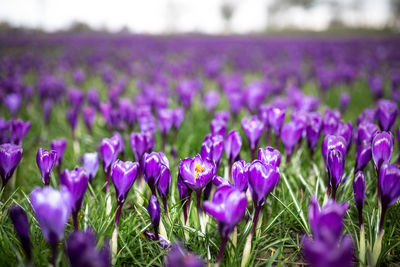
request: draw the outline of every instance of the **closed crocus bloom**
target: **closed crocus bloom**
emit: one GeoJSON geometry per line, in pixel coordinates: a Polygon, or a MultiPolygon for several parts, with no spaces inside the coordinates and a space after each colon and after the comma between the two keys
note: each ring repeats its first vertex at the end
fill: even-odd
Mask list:
{"type": "Polygon", "coordinates": [[[327,161],[327,167],[329,175],[330,184],[332,189],[332,198],[335,199],[336,192],[337,188],[341,182],[341,180],[343,175],[345,163],[345,159],[342,153],[337,149],[333,149],[329,151],[327,161]]]}
{"type": "Polygon", "coordinates": [[[89,106],[82,108],[82,116],[85,124],[89,132],[90,134],[92,129],[92,128],[96,115],[96,111],[94,107],[89,106]]]}
{"type": "Polygon", "coordinates": [[[356,164],[355,169],[357,170],[355,171],[364,169],[364,167],[368,164],[372,157],[372,154],[371,143],[367,141],[363,141],[357,148],[356,151],[356,164]]]}
{"type": "Polygon", "coordinates": [[[341,94],[339,101],[339,106],[341,111],[344,112],[347,108],[350,102],[351,98],[350,94],[346,93],[342,93],[344,94],[341,94]]]}
{"type": "Polygon", "coordinates": [[[136,161],[139,162],[141,161],[142,157],[146,151],[147,152],[150,153],[153,148],[154,144],[154,138],[151,132],[140,132],[138,133],[132,133],[130,136],[130,144],[135,156],[136,161]]]}
{"type": "Polygon", "coordinates": [[[220,98],[220,96],[218,92],[216,91],[210,91],[206,93],[203,98],[203,104],[205,108],[209,111],[211,111],[215,109],[219,102],[220,98]]]}
{"type": "Polygon", "coordinates": [[[59,138],[61,139],[53,140],[51,141],[50,145],[50,149],[56,151],[57,155],[57,159],[56,164],[59,169],[61,165],[63,160],[64,154],[67,144],[67,140],[64,138],[59,138]]]}
{"type": "Polygon", "coordinates": [[[61,173],[60,178],[60,184],[64,186],[69,190],[72,200],[72,213],[75,231],[78,229],[78,213],[82,206],[83,199],[87,188],[88,182],[88,178],[87,174],[83,168],[76,168],[72,171],[68,170],[65,170],[61,173]]]}
{"type": "Polygon", "coordinates": [[[398,113],[398,103],[389,100],[383,99],[382,99],[378,101],[376,111],[376,116],[381,129],[381,130],[386,131],[391,131],[392,128],[396,120],[398,113]]]}
{"type": "Polygon", "coordinates": [[[119,144],[119,140],[116,138],[103,138],[100,145],[100,153],[102,160],[104,170],[106,170],[110,168],[113,162],[117,159],[119,144]]]}
{"type": "Polygon", "coordinates": [[[375,135],[372,141],[372,148],[371,146],[372,153],[372,157],[376,168],[378,171],[383,162],[388,161],[390,161],[393,151],[393,136],[391,132],[382,132],[375,135]]]}
{"type": "Polygon", "coordinates": [[[28,218],[25,211],[20,207],[20,206],[16,205],[9,209],[9,216],[14,226],[15,232],[16,232],[19,239],[28,259],[30,260],[31,256],[31,248],[32,246],[30,238],[29,227],[29,223],[28,218]]]}
{"type": "Polygon", "coordinates": [[[83,103],[84,95],[82,91],[80,89],[76,88],[72,88],[67,91],[67,96],[69,104],[73,109],[78,110],[79,110],[83,103]]]}
{"type": "Polygon", "coordinates": [[[384,219],[387,209],[395,203],[400,197],[400,168],[393,164],[387,163],[389,162],[384,162],[381,167],[379,171],[378,180],[378,195],[380,199],[380,202],[382,206],[380,225],[380,232],[382,232],[384,223],[384,219]]]}
{"type": "Polygon", "coordinates": [[[353,132],[353,128],[351,122],[344,123],[340,122],[336,132],[337,137],[338,136],[342,136],[346,141],[347,147],[347,152],[350,148],[352,143],[353,132]]]}
{"type": "Polygon", "coordinates": [[[122,135],[118,132],[113,132],[113,135],[111,139],[113,140],[113,142],[117,144],[117,153],[123,155],[124,155],[125,151],[124,139],[123,139],[122,135]]]}
{"type": "Polygon", "coordinates": [[[259,160],[265,164],[270,164],[278,168],[280,166],[281,158],[281,152],[280,154],[279,150],[275,149],[272,147],[269,146],[265,148],[259,148],[258,153],[258,160],[259,160]]]}
{"type": "Polygon", "coordinates": [[[18,145],[10,144],[6,143],[8,144],[1,144],[0,147],[0,173],[2,180],[2,187],[1,189],[3,190],[9,180],[13,175],[22,157],[22,155],[23,149],[18,145]]]}
{"type": "Polygon", "coordinates": [[[248,139],[251,151],[252,151],[252,158],[254,158],[254,154],[260,138],[264,129],[264,125],[263,124],[256,116],[253,116],[249,118],[243,118],[241,124],[246,136],[248,139]]]}
{"type": "Polygon", "coordinates": [[[92,182],[93,178],[96,176],[98,169],[99,165],[98,158],[98,153],[96,152],[92,152],[94,153],[85,153],[82,158],[83,163],[83,167],[88,175],[89,181],[90,182],[92,182]]]}
{"type": "Polygon", "coordinates": [[[321,146],[322,154],[325,161],[326,162],[327,162],[327,158],[330,150],[335,149],[339,150],[342,154],[342,156],[346,156],[347,144],[346,140],[341,136],[330,135],[326,135],[324,139],[321,146]]]}
{"type": "Polygon", "coordinates": [[[149,214],[154,231],[156,236],[156,240],[158,240],[159,239],[158,234],[158,230],[160,222],[161,215],[160,206],[157,198],[155,195],[151,195],[148,203],[147,210],[149,214]]]}
{"type": "Polygon", "coordinates": [[[124,161],[118,160],[113,163],[111,170],[111,178],[115,188],[118,202],[120,203],[124,203],[127,195],[129,191],[136,179],[139,171],[139,164],[136,162],[124,161]]]}
{"type": "Polygon", "coordinates": [[[248,188],[248,175],[247,173],[249,164],[242,160],[241,161],[237,161],[233,164],[231,173],[232,177],[233,186],[239,190],[243,192],[246,192],[248,188]]]}
{"type": "Polygon", "coordinates": [[[227,127],[227,123],[226,121],[219,118],[215,118],[211,121],[210,126],[210,130],[212,135],[218,135],[225,136],[227,127]]]}
{"type": "Polygon", "coordinates": [[[291,121],[291,122],[284,124],[281,130],[281,139],[284,145],[287,159],[287,163],[289,161],[292,154],[296,145],[299,141],[301,137],[303,129],[299,127],[299,124],[295,122],[291,121]]]}
{"type": "Polygon", "coordinates": [[[225,153],[229,161],[229,162],[233,162],[239,155],[242,144],[242,139],[239,133],[239,132],[233,130],[228,133],[228,134],[225,139],[225,145],[224,143],[225,149],[225,153]]]}
{"type": "Polygon", "coordinates": [[[357,120],[357,125],[359,125],[364,122],[366,122],[373,123],[375,119],[375,110],[370,108],[366,108],[359,116],[357,120]]]}
{"type": "Polygon", "coordinates": [[[89,104],[97,109],[98,109],[100,104],[100,100],[98,92],[95,88],[92,88],[88,90],[87,95],[87,100],[89,104]]]}
{"type": "Polygon", "coordinates": [[[165,267],[205,267],[206,265],[204,261],[196,256],[195,254],[190,253],[185,249],[178,243],[179,244],[175,244],[169,252],[167,256],[166,263],[165,267]]]}
{"type": "Polygon", "coordinates": [[[351,266],[353,253],[353,242],[349,236],[342,237],[343,223],[343,218],[348,207],[348,203],[339,204],[330,199],[320,210],[316,197],[313,195],[309,207],[308,216],[313,236],[313,240],[307,236],[303,240],[303,250],[304,256],[311,266],[321,267],[326,266],[332,267],[337,266],[351,266]]]}
{"type": "Polygon", "coordinates": [[[3,99],[3,101],[5,105],[13,116],[17,115],[19,110],[22,98],[21,97],[19,94],[8,94],[10,95],[6,95],[3,99]]]}
{"type": "Polygon", "coordinates": [[[216,111],[215,114],[214,119],[219,119],[225,121],[225,123],[228,123],[230,118],[230,112],[227,110],[218,110],[220,111],[216,111]]]}
{"type": "Polygon", "coordinates": [[[184,109],[182,108],[175,108],[173,111],[173,125],[175,129],[179,129],[180,126],[183,121],[184,117],[184,109]]]}
{"type": "Polygon", "coordinates": [[[222,136],[220,135],[213,135],[209,134],[204,137],[203,144],[202,144],[200,153],[203,158],[207,158],[212,161],[218,166],[224,150],[224,140],[222,136]]]}
{"type": "Polygon", "coordinates": [[[171,128],[173,124],[174,114],[173,110],[167,109],[159,109],[157,115],[158,113],[158,119],[160,132],[164,135],[167,135],[171,128]]]}
{"type": "Polygon", "coordinates": [[[323,120],[323,124],[324,134],[326,135],[330,135],[335,134],[336,131],[340,120],[340,114],[337,110],[333,110],[327,109],[324,114],[323,120]]]}
{"type": "Polygon", "coordinates": [[[355,175],[353,185],[354,197],[357,209],[358,209],[359,217],[359,226],[361,226],[363,222],[362,221],[362,211],[364,203],[365,197],[365,176],[363,172],[362,171],[358,171],[355,175]]]}
{"type": "Polygon", "coordinates": [[[212,184],[216,185],[218,187],[228,185],[228,186],[232,186],[231,182],[228,180],[218,175],[214,175],[213,179],[212,180],[212,184]]]}
{"type": "Polygon", "coordinates": [[[162,165],[159,179],[157,185],[157,189],[163,201],[164,209],[166,214],[168,213],[167,206],[167,199],[169,192],[171,184],[171,173],[169,167],[165,165],[162,165]]]}
{"type": "Polygon", "coordinates": [[[226,94],[231,111],[234,116],[237,116],[243,105],[244,101],[243,93],[240,89],[238,90],[230,91],[226,93],[226,94]]]}
{"type": "Polygon", "coordinates": [[[357,129],[356,135],[357,137],[357,144],[361,144],[364,140],[365,141],[371,142],[373,137],[375,136],[375,134],[379,132],[379,128],[376,124],[369,122],[363,122],[361,123],[360,123],[357,129]]]}
{"type": "Polygon", "coordinates": [[[268,121],[270,126],[273,130],[274,134],[279,136],[280,135],[280,131],[285,119],[285,115],[286,113],[284,109],[281,109],[277,107],[273,107],[275,108],[271,108],[268,113],[268,121]]]}
{"type": "Polygon", "coordinates": [[[73,131],[74,131],[77,125],[78,121],[78,113],[77,109],[73,108],[71,108],[67,110],[66,115],[67,120],[72,130],[73,131]]]}
{"type": "Polygon", "coordinates": [[[144,175],[144,177],[151,190],[153,195],[157,194],[156,193],[155,190],[161,173],[162,165],[166,165],[162,161],[165,155],[160,156],[161,153],[155,152],[149,153],[151,154],[146,153],[143,155],[141,163],[141,167],[144,175]]]}
{"type": "Polygon", "coordinates": [[[58,191],[49,186],[42,188],[35,188],[30,194],[30,201],[36,218],[39,224],[45,239],[50,245],[53,252],[53,266],[55,266],[56,248],[57,244],[63,236],[64,230],[72,209],[72,198],[67,188],[63,187],[58,191]]]}
{"type": "Polygon", "coordinates": [[[66,252],[71,266],[78,267],[106,267],[110,266],[110,250],[107,242],[105,242],[100,250],[97,250],[96,246],[97,242],[94,234],[91,230],[87,230],[84,232],[77,231],[71,234],[66,243],[66,252]]]}
{"type": "Polygon", "coordinates": [[[57,158],[57,152],[54,150],[47,151],[47,150],[40,148],[39,149],[36,156],[36,162],[39,169],[41,173],[42,180],[45,185],[48,186],[50,182],[50,175],[53,168],[56,162],[57,158]]]}
{"type": "Polygon", "coordinates": [[[308,144],[309,147],[313,154],[315,147],[320,137],[320,135],[322,128],[322,117],[319,112],[315,112],[313,113],[309,113],[308,118],[308,120],[306,128],[306,136],[308,144]]]}
{"type": "Polygon", "coordinates": [[[199,154],[192,158],[187,158],[181,161],[179,167],[179,173],[181,176],[184,183],[191,189],[197,193],[201,193],[204,189],[207,184],[211,181],[215,173],[215,166],[213,162],[207,159],[203,159],[199,154]]]}
{"type": "Polygon", "coordinates": [[[11,142],[17,145],[22,145],[22,142],[24,138],[29,131],[31,126],[31,124],[29,121],[25,122],[20,119],[16,119],[16,120],[13,119],[9,121],[10,127],[10,134],[11,142]]]}
{"type": "Polygon", "coordinates": [[[212,201],[205,201],[203,205],[204,210],[212,216],[218,221],[219,229],[221,237],[221,244],[220,249],[217,260],[217,263],[219,263],[222,257],[224,251],[225,245],[230,234],[233,230],[236,225],[243,216],[246,210],[247,205],[246,194],[243,192],[233,187],[229,186],[220,186],[215,192],[213,196],[212,201]]]}

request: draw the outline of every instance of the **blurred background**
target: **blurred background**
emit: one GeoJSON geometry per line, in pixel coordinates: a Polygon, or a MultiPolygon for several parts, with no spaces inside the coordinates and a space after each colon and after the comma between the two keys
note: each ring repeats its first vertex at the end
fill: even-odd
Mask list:
{"type": "Polygon", "coordinates": [[[245,0],[204,0],[200,1],[190,0],[113,0],[0,0],[0,31],[7,32],[24,31],[28,30],[52,32],[63,31],[90,31],[162,34],[189,33],[224,34],[308,32],[377,32],[398,33],[400,29],[400,0],[245,0]]]}

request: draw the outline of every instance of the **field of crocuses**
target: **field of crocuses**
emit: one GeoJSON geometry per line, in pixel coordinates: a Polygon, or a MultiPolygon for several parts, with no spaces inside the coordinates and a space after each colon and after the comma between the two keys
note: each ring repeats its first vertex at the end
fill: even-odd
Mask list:
{"type": "Polygon", "coordinates": [[[0,266],[49,266],[219,266],[397,266],[400,262],[400,171],[399,164],[400,38],[295,38],[252,36],[143,36],[84,34],[22,35],[0,36],[0,172],[2,180],[0,211],[0,266]]]}

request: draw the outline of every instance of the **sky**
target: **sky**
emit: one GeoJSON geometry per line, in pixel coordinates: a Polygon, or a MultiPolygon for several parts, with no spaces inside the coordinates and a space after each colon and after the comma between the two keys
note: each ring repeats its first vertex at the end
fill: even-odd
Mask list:
{"type": "MultiPolygon", "coordinates": [[[[34,28],[41,28],[51,32],[66,28],[76,21],[84,22],[97,29],[107,29],[111,31],[118,31],[125,27],[136,33],[194,32],[219,33],[226,31],[226,25],[221,16],[220,7],[224,2],[228,1],[234,4],[236,8],[230,24],[230,31],[236,33],[242,33],[262,31],[266,27],[268,22],[278,27],[293,26],[318,30],[323,30],[329,23],[332,14],[327,6],[321,5],[306,11],[301,8],[291,8],[272,19],[267,16],[267,7],[273,0],[139,0],[0,0],[0,21],[6,21],[13,25],[34,28]]],[[[351,8],[351,3],[356,0],[340,0],[348,6],[341,14],[342,18],[350,25],[361,23],[367,26],[382,26],[387,20],[389,13],[388,0],[358,0],[363,3],[359,9],[351,8]]]]}

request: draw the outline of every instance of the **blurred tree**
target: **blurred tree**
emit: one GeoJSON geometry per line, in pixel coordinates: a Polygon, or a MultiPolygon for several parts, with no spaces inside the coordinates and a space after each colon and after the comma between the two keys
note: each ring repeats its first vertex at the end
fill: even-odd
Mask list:
{"type": "Polygon", "coordinates": [[[390,21],[391,26],[397,29],[398,30],[400,30],[400,0],[391,0],[390,3],[390,10],[392,14],[390,21]]]}
{"type": "Polygon", "coordinates": [[[225,20],[225,29],[228,34],[230,31],[230,25],[231,19],[234,13],[235,9],[234,3],[225,1],[223,4],[222,4],[220,9],[222,18],[225,20]]]}
{"type": "Polygon", "coordinates": [[[83,22],[75,21],[70,26],[67,31],[74,32],[89,32],[94,30],[87,24],[88,23],[83,22]]]}

